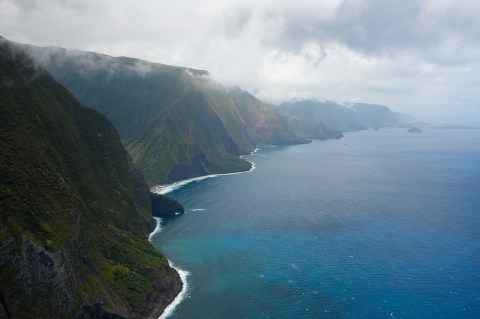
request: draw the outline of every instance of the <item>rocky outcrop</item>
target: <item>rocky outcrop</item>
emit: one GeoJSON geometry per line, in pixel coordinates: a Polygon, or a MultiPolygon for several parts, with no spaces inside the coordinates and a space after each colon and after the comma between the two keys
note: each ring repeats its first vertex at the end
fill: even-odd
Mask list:
{"type": "Polygon", "coordinates": [[[179,202],[174,199],[161,194],[151,193],[152,215],[158,217],[162,217],[175,215],[175,213],[184,213],[184,208],[179,202]]]}
{"type": "Polygon", "coordinates": [[[76,275],[74,269],[79,267],[80,259],[69,255],[70,249],[66,249],[55,252],[48,251],[42,246],[35,243],[24,235],[19,242],[11,238],[2,242],[0,249],[0,263],[2,288],[0,288],[5,309],[10,313],[12,318],[39,316],[73,317],[78,310],[78,301],[80,297],[73,287],[78,286],[83,279],[78,272],[76,275]],[[34,305],[38,308],[33,310],[29,305],[34,305]],[[25,303],[26,298],[29,302],[25,303]]]}

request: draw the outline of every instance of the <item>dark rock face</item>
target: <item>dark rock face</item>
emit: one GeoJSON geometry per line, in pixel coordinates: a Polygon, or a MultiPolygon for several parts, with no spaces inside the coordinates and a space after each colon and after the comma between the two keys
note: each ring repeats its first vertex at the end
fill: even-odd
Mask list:
{"type": "Polygon", "coordinates": [[[24,236],[20,242],[20,247],[14,247],[19,244],[12,239],[5,241],[0,249],[0,256],[8,256],[12,259],[3,259],[0,265],[2,272],[2,291],[4,306],[13,318],[17,317],[21,314],[25,315],[21,309],[30,303],[24,304],[25,298],[43,308],[40,313],[49,313],[61,317],[75,312],[77,297],[75,293],[70,290],[82,279],[75,276],[73,269],[77,267],[78,260],[72,256],[65,250],[50,252],[43,247],[33,242],[24,236]],[[3,290],[8,288],[8,292],[3,290]]]}
{"type": "Polygon", "coordinates": [[[205,168],[208,160],[205,155],[201,150],[197,150],[197,151],[190,164],[188,165],[177,165],[170,171],[167,182],[172,183],[176,181],[190,178],[194,176],[207,175],[208,173],[205,168]]]}
{"type": "Polygon", "coordinates": [[[119,315],[110,313],[106,311],[105,310],[102,303],[94,303],[96,304],[85,306],[83,306],[80,313],[76,318],[77,319],[128,319],[124,317],[119,315]]]}
{"type": "Polygon", "coordinates": [[[142,175],[135,169],[112,124],[97,111],[84,107],[43,68],[34,63],[32,59],[7,41],[0,37],[0,285],[0,317],[17,318],[156,318],[181,290],[182,285],[178,273],[168,265],[168,261],[146,239],[153,221],[148,187],[142,175]]]}
{"type": "Polygon", "coordinates": [[[152,215],[158,217],[162,217],[174,215],[176,213],[184,213],[184,208],[180,203],[174,199],[160,194],[151,193],[152,215]]]}
{"type": "Polygon", "coordinates": [[[0,319],[6,319],[10,318],[10,317],[7,311],[4,306],[3,302],[0,297],[0,319]]]}

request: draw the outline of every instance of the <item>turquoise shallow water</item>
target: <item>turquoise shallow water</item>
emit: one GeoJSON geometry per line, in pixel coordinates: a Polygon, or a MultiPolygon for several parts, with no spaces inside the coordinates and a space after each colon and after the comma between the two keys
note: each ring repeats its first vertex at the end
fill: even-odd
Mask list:
{"type": "Polygon", "coordinates": [[[170,318],[480,318],[480,130],[426,130],[420,134],[407,133],[402,129],[349,133],[341,140],[317,141],[307,145],[265,148],[247,158],[255,163],[257,168],[249,173],[212,178],[189,184],[168,194],[182,202],[187,210],[185,214],[162,221],[162,231],[153,237],[153,242],[174,264],[190,273],[188,296],[174,311],[170,318]]]}

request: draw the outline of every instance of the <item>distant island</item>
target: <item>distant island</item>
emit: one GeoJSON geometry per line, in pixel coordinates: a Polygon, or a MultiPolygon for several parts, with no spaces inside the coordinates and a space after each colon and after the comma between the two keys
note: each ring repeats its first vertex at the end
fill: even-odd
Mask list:
{"type": "Polygon", "coordinates": [[[414,133],[421,133],[424,131],[421,128],[417,127],[413,127],[409,129],[408,128],[407,132],[414,133]]]}

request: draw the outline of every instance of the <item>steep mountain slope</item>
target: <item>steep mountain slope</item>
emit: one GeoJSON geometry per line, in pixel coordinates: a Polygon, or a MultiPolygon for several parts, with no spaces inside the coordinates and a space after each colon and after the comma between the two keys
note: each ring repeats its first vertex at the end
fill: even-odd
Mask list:
{"type": "Polygon", "coordinates": [[[145,128],[137,138],[127,142],[127,149],[140,169],[145,175],[150,177],[149,181],[151,185],[161,182],[171,182],[192,177],[214,173],[225,173],[250,169],[251,164],[237,157],[253,150],[254,145],[250,144],[244,131],[244,125],[241,118],[223,93],[225,90],[221,87],[215,87],[207,80],[197,79],[176,102],[170,106],[158,118],[145,128]]]}
{"type": "Polygon", "coordinates": [[[122,139],[134,162],[145,175],[150,185],[213,173],[224,173],[249,169],[252,165],[237,156],[248,153],[258,145],[267,144],[289,144],[301,142],[289,129],[285,118],[247,93],[237,89],[232,91],[211,79],[208,72],[147,62],[135,59],[122,57],[116,58],[91,52],[71,51],[59,48],[45,48],[21,45],[43,65],[84,104],[93,107],[108,116],[117,128],[122,139]]]}
{"type": "Polygon", "coordinates": [[[135,169],[112,124],[101,114],[83,106],[42,67],[35,64],[32,59],[5,40],[0,37],[0,183],[0,318],[137,318],[156,317],[181,289],[181,282],[178,275],[168,264],[167,260],[149,244],[146,238],[153,225],[148,186],[139,172],[135,169]]]}
{"type": "Polygon", "coordinates": [[[294,131],[303,135],[294,128],[304,128],[310,126],[315,126],[322,123],[330,129],[346,131],[353,130],[366,129],[369,127],[392,127],[397,126],[409,116],[393,112],[386,106],[361,103],[351,103],[346,106],[330,101],[304,100],[299,101],[293,101],[284,103],[279,106],[279,109],[289,115],[298,118],[296,120],[304,123],[293,125],[294,131]]]}
{"type": "Polygon", "coordinates": [[[304,142],[300,139],[289,129],[287,118],[247,92],[237,87],[229,90],[229,95],[235,106],[245,120],[248,136],[252,137],[259,144],[281,144],[301,143],[304,142]]]}

